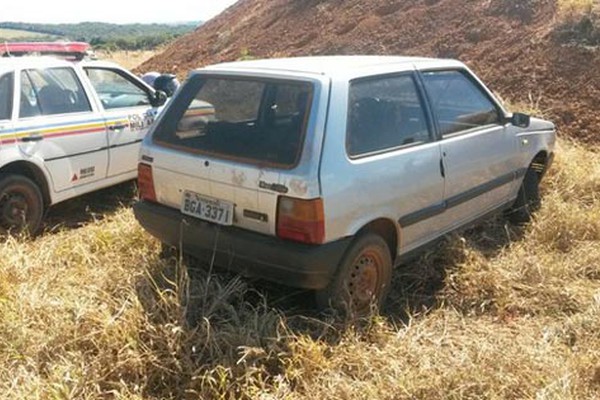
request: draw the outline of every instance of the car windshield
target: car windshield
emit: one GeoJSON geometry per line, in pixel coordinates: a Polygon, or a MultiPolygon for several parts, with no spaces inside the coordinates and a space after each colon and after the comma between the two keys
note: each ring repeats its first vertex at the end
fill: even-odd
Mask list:
{"type": "Polygon", "coordinates": [[[156,130],[154,140],[161,144],[187,151],[212,155],[223,158],[229,158],[245,162],[271,164],[288,168],[293,167],[299,159],[312,97],[312,85],[307,82],[196,76],[191,78],[175,99],[169,110],[156,130]]]}

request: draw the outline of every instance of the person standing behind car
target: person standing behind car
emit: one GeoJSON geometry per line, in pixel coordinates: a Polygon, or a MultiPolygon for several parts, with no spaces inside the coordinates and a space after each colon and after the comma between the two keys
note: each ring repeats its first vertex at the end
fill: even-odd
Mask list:
{"type": "Polygon", "coordinates": [[[152,72],[148,72],[141,76],[141,79],[147,84],[152,87],[154,87],[154,83],[156,79],[157,78],[161,75],[160,73],[153,71],[152,72]]]}
{"type": "Polygon", "coordinates": [[[175,92],[180,85],[180,83],[174,74],[163,74],[155,78],[153,85],[156,90],[160,90],[166,93],[168,97],[172,97],[175,92]]]}

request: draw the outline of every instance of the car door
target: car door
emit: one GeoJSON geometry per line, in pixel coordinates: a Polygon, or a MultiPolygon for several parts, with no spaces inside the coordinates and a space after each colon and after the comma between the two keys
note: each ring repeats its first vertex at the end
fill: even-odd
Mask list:
{"type": "Polygon", "coordinates": [[[107,141],[106,129],[103,118],[93,110],[88,97],[74,68],[67,66],[59,67],[23,69],[19,72],[18,87],[18,117],[15,123],[15,135],[24,158],[36,157],[44,163],[51,177],[54,191],[59,192],[78,186],[89,184],[105,178],[108,164],[107,141]]]}
{"type": "Polygon", "coordinates": [[[435,118],[441,141],[442,158],[446,181],[444,196],[446,210],[444,214],[444,223],[448,229],[461,225],[501,206],[507,202],[514,182],[519,172],[515,138],[511,130],[506,127],[504,121],[504,112],[480,82],[465,69],[437,70],[423,71],[421,75],[435,118]]]}
{"type": "Polygon", "coordinates": [[[102,67],[85,67],[86,72],[101,102],[108,131],[109,161],[108,176],[111,177],[134,172],[137,170],[138,155],[141,142],[154,119],[157,111],[151,104],[152,92],[134,77],[122,70],[102,67]]]}
{"type": "Polygon", "coordinates": [[[14,81],[14,73],[10,72],[4,73],[0,72],[0,146],[5,144],[14,143],[13,127],[12,123],[13,105],[13,101],[14,97],[13,93],[14,81]]]}

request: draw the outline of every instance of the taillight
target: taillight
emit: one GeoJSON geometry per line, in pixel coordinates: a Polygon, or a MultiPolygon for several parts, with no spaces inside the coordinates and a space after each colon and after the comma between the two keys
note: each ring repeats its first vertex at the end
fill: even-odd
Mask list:
{"type": "Polygon", "coordinates": [[[149,164],[139,163],[138,166],[138,184],[139,196],[141,200],[146,200],[156,202],[156,196],[153,177],[152,168],[149,164]]]}
{"type": "Polygon", "coordinates": [[[296,199],[283,196],[279,198],[277,221],[277,236],[283,239],[287,239],[310,244],[319,244],[323,243],[325,236],[324,216],[323,203],[322,199],[306,200],[296,199]]]}

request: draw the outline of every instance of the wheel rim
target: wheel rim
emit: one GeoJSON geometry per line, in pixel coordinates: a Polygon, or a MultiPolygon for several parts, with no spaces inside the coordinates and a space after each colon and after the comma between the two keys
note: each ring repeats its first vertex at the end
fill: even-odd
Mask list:
{"type": "Polygon", "coordinates": [[[358,256],[351,269],[350,275],[347,282],[347,290],[350,298],[351,306],[358,311],[362,311],[369,307],[374,297],[377,293],[379,281],[379,271],[383,261],[379,255],[373,251],[367,251],[358,256]]]}
{"type": "Polygon", "coordinates": [[[15,228],[19,231],[26,226],[28,221],[29,203],[25,194],[18,191],[6,191],[0,198],[0,225],[5,229],[15,228]]]}

